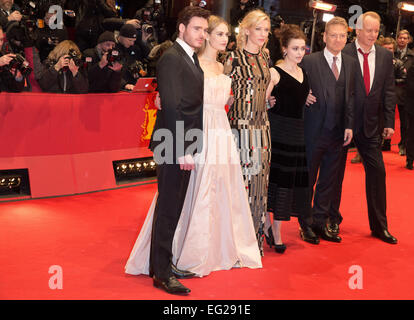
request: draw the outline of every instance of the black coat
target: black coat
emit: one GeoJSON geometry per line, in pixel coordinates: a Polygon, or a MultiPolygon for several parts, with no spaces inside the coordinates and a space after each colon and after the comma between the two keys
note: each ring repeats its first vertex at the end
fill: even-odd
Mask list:
{"type": "Polygon", "coordinates": [[[144,61],[148,54],[147,50],[146,50],[139,46],[135,44],[129,48],[125,48],[122,44],[118,42],[115,47],[116,50],[118,50],[122,58],[122,63],[123,65],[122,72],[121,89],[127,84],[131,84],[135,85],[137,80],[131,73],[129,70],[130,66],[137,61],[144,61]]]}
{"type": "Polygon", "coordinates": [[[191,59],[179,44],[176,42],[160,58],[157,65],[157,74],[158,88],[162,103],[162,109],[157,112],[157,116],[150,144],[150,148],[153,152],[155,147],[161,143],[161,141],[156,141],[156,134],[158,129],[166,129],[172,134],[173,146],[166,147],[173,147],[175,157],[173,160],[186,154],[191,154],[194,152],[186,149],[194,142],[185,140],[186,133],[193,129],[198,129],[202,134],[203,126],[203,102],[204,78],[202,70],[196,67],[191,59]],[[176,130],[177,121],[182,121],[184,129],[181,132],[176,130]],[[184,146],[184,150],[178,150],[175,152],[177,146],[184,146]]]}
{"type": "Polygon", "coordinates": [[[74,78],[71,71],[64,72],[61,70],[57,71],[54,67],[56,62],[52,61],[46,60],[43,69],[40,73],[40,77],[37,80],[42,90],[42,91],[52,93],[64,93],[73,94],[88,93],[88,80],[87,76],[84,71],[80,68],[78,72],[74,78]],[[64,90],[65,84],[66,81],[66,90],[64,90]]]}
{"type": "Polygon", "coordinates": [[[23,81],[17,81],[13,75],[8,71],[3,69],[0,69],[0,93],[1,91],[8,92],[20,92],[23,90],[24,86],[24,79],[21,80],[23,81]]]}
{"type": "Polygon", "coordinates": [[[382,127],[387,128],[394,128],[395,122],[395,109],[396,105],[395,84],[393,64],[393,54],[381,46],[375,44],[376,53],[375,66],[375,74],[373,84],[368,96],[367,96],[362,73],[358,58],[358,55],[355,42],[349,44],[344,48],[343,52],[349,55],[358,61],[358,67],[356,71],[355,96],[355,132],[356,134],[362,130],[366,137],[370,138],[378,134],[381,127],[381,114],[384,122],[382,127]]]}
{"type": "MultiPolygon", "coordinates": [[[[6,32],[7,27],[9,23],[8,19],[8,15],[4,10],[0,9],[0,25],[2,26],[3,30],[3,32],[6,32]]],[[[15,4],[13,4],[11,9],[10,12],[11,13],[14,11],[20,11],[20,8],[15,4]]],[[[10,23],[12,23],[11,21],[10,23]]]]}
{"type": "Polygon", "coordinates": [[[105,18],[116,17],[116,12],[112,8],[107,5],[105,0],[72,0],[67,2],[66,0],[65,9],[70,9],[76,12],[75,25],[76,32],[75,35],[75,41],[82,52],[88,48],[93,47],[97,44],[97,40],[99,36],[104,30],[102,23],[105,18]]]}
{"type": "MultiPolygon", "coordinates": [[[[313,95],[317,98],[317,102],[305,108],[305,138],[307,147],[312,146],[318,141],[324,125],[329,96],[334,96],[336,92],[329,92],[327,88],[331,87],[328,85],[329,77],[323,73],[323,64],[328,64],[324,55],[324,51],[320,51],[304,57],[302,64],[307,74],[313,95]]],[[[357,63],[354,58],[342,53],[342,62],[341,73],[344,72],[345,78],[345,100],[343,105],[339,106],[328,106],[335,107],[335,122],[342,133],[346,129],[354,129],[355,92],[355,78],[357,63]]]]}
{"type": "Polygon", "coordinates": [[[92,62],[88,63],[88,70],[89,92],[100,93],[110,93],[117,92],[121,89],[122,71],[116,72],[110,69],[107,64],[102,70],[99,65],[101,58],[96,48],[92,48],[84,51],[83,56],[92,58],[92,62]]]}
{"type": "Polygon", "coordinates": [[[406,103],[405,107],[408,114],[414,115],[414,64],[412,64],[407,73],[406,86],[406,103]]]}
{"type": "Polygon", "coordinates": [[[41,62],[45,61],[49,54],[54,48],[55,46],[49,43],[48,39],[54,37],[58,38],[58,43],[68,39],[68,35],[66,27],[64,25],[63,29],[50,29],[47,25],[43,28],[36,29],[35,34],[36,38],[35,45],[39,52],[41,62]]]}

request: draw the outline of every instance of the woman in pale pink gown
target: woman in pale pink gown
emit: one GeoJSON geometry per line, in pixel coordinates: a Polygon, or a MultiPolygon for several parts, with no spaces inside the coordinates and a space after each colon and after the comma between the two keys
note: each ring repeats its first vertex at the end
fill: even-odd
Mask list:
{"type": "MultiPolygon", "coordinates": [[[[221,17],[211,16],[209,20],[209,29],[205,47],[199,57],[200,64],[204,72],[203,151],[195,156],[196,167],[192,172],[183,208],[173,242],[173,262],[179,269],[190,271],[201,277],[218,270],[228,270],[234,267],[262,268],[261,257],[256,238],[250,209],[240,164],[240,157],[228,122],[225,105],[230,101],[231,79],[223,74],[223,65],[217,61],[217,52],[225,50],[228,40],[229,26],[221,17]]],[[[125,267],[125,272],[129,274],[148,274],[153,214],[157,195],[155,196],[143,226],[125,267]]]]}

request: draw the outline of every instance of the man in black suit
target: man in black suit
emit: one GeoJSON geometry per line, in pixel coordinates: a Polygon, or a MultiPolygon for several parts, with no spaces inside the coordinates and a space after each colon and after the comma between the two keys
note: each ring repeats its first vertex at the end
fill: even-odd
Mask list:
{"type": "Polygon", "coordinates": [[[176,227],[182,210],[191,172],[195,168],[193,157],[195,151],[201,152],[201,144],[203,124],[203,102],[204,76],[199,64],[195,50],[201,47],[205,41],[208,25],[209,10],[191,6],[183,9],[178,18],[177,24],[179,36],[173,46],[164,53],[157,64],[157,76],[158,86],[163,110],[159,110],[149,148],[154,152],[154,158],[157,163],[158,197],[155,209],[152,233],[150,260],[150,274],[153,278],[153,285],[173,294],[186,294],[191,291],[181,284],[175,277],[192,277],[192,273],[176,269],[171,263],[172,253],[172,244],[176,227]],[[196,142],[189,138],[195,134],[196,142]],[[197,143],[197,150],[193,149],[197,143]]]}
{"type": "MultiPolygon", "coordinates": [[[[406,134],[408,125],[407,122],[407,116],[405,99],[406,87],[406,79],[404,78],[396,82],[396,89],[397,105],[399,113],[400,121],[400,135],[401,139],[398,145],[399,147],[399,153],[402,157],[406,155],[406,134]]],[[[403,62],[405,69],[405,77],[407,72],[413,63],[414,59],[414,52],[407,47],[412,38],[410,34],[407,30],[400,30],[397,35],[397,47],[394,54],[395,57],[403,62]]]]}
{"type": "Polygon", "coordinates": [[[407,118],[408,122],[407,126],[406,155],[406,168],[413,171],[414,153],[414,65],[413,63],[407,71],[406,94],[406,104],[407,118]]]}
{"type": "Polygon", "coordinates": [[[327,222],[332,201],[334,196],[333,192],[341,162],[345,147],[352,141],[354,116],[354,81],[356,69],[356,61],[351,57],[341,53],[346,44],[348,25],[344,18],[335,17],[326,24],[323,39],[326,45],[324,50],[305,57],[303,61],[304,68],[307,73],[315,103],[305,109],[305,138],[310,184],[312,192],[316,182],[313,205],[311,216],[301,222],[301,236],[303,240],[315,244],[319,243],[318,236],[327,241],[340,242],[341,238],[334,232],[328,231],[327,222]]]}
{"type": "Polygon", "coordinates": [[[391,137],[394,132],[394,122],[396,102],[392,52],[375,44],[379,33],[381,17],[375,12],[367,12],[358,19],[356,32],[357,36],[356,41],[347,45],[343,52],[352,56],[359,62],[355,86],[355,120],[354,141],[363,161],[366,177],[366,195],[367,199],[369,223],[372,235],[388,243],[396,244],[398,240],[389,233],[386,214],[386,173],[381,148],[380,116],[382,113],[383,127],[382,137],[386,139],[391,137]]]}

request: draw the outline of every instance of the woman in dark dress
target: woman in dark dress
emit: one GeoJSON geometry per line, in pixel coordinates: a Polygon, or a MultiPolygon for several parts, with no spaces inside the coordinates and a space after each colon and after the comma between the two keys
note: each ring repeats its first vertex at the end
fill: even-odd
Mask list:
{"type": "Polygon", "coordinates": [[[265,230],[266,240],[270,246],[275,245],[275,251],[282,254],[286,248],[282,241],[280,230],[282,221],[289,221],[291,216],[299,217],[308,215],[311,207],[311,198],[305,149],[304,132],[304,108],[310,88],[306,74],[298,65],[302,60],[305,54],[306,44],[306,37],[297,25],[286,25],[282,31],[281,42],[284,58],[282,62],[270,70],[271,74],[271,84],[268,89],[268,94],[276,98],[276,105],[268,111],[271,133],[271,166],[269,178],[268,205],[268,212],[265,230]],[[273,224],[269,214],[273,212],[273,224]]]}

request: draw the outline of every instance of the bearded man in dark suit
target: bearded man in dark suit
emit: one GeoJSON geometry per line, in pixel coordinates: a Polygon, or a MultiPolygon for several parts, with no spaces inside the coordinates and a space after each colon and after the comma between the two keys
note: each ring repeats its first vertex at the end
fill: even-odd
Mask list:
{"type": "Polygon", "coordinates": [[[153,278],[153,285],[173,294],[187,294],[191,291],[181,284],[175,277],[190,277],[194,274],[184,270],[179,270],[171,263],[172,253],[172,244],[176,227],[182,210],[191,172],[195,168],[193,156],[196,151],[201,152],[202,145],[201,141],[203,126],[203,104],[204,76],[195,51],[203,45],[207,34],[209,11],[198,7],[186,7],[179,15],[177,23],[178,37],[173,46],[164,53],[157,64],[157,77],[159,93],[162,103],[162,109],[158,111],[150,146],[157,164],[158,196],[154,214],[151,245],[150,262],[150,274],[153,278]],[[191,136],[199,137],[194,142],[191,136]]]}

